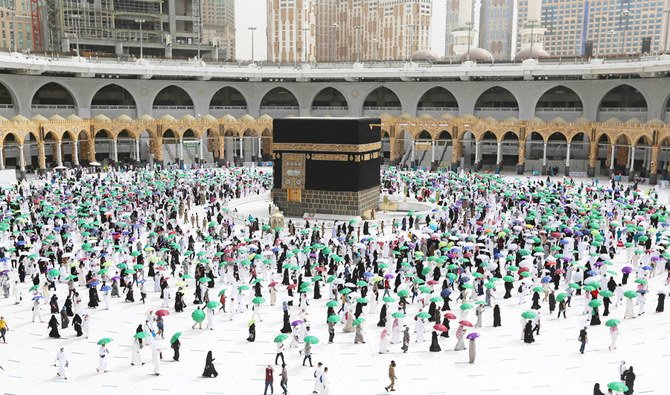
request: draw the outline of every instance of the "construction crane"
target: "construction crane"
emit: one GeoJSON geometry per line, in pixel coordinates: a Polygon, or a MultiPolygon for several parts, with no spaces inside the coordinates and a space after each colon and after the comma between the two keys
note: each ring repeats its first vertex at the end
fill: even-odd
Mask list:
{"type": "Polygon", "coordinates": [[[40,0],[30,0],[30,10],[32,29],[32,33],[33,51],[40,51],[44,50],[42,39],[42,25],[40,11],[40,0]]]}

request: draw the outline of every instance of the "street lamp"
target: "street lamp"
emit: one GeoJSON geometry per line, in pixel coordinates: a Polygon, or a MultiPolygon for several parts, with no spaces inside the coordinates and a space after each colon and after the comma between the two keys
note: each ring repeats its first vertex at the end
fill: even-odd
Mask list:
{"type": "Polygon", "coordinates": [[[338,50],[337,46],[338,32],[337,30],[339,26],[338,23],[333,23],[332,25],[334,32],[334,38],[333,55],[332,60],[333,62],[337,62],[337,56],[338,50]]]}
{"type": "Polygon", "coordinates": [[[625,56],[625,45],[626,37],[628,26],[628,24],[631,12],[628,10],[624,10],[621,14],[621,24],[623,24],[623,19],[625,18],[626,19],[626,23],[623,27],[623,32],[621,46],[621,54],[625,56]]]}
{"type": "Polygon", "coordinates": [[[249,27],[248,28],[248,29],[251,33],[251,56],[252,64],[254,61],[254,31],[257,30],[257,27],[253,26],[249,27]]]}
{"type": "Polygon", "coordinates": [[[80,56],[79,45],[79,37],[80,31],[79,26],[79,21],[82,17],[78,14],[71,14],[70,17],[75,20],[75,29],[76,49],[76,53],[78,58],[80,56]]]}
{"type": "Polygon", "coordinates": [[[535,23],[539,22],[535,19],[530,19],[525,23],[530,23],[531,30],[530,39],[530,46],[529,59],[533,59],[533,55],[534,37],[534,29],[535,23]]]}
{"type": "Polygon", "coordinates": [[[466,22],[468,29],[467,47],[466,60],[470,61],[470,52],[472,40],[472,31],[474,24],[472,21],[466,22]]]}
{"type": "Polygon", "coordinates": [[[143,37],[142,24],[146,22],[146,20],[142,19],[135,19],[135,22],[139,24],[140,40],[140,59],[144,58],[143,57],[143,37]]]}
{"type": "Polygon", "coordinates": [[[360,60],[360,50],[361,42],[360,33],[364,26],[358,25],[354,27],[357,33],[356,37],[357,41],[356,50],[356,62],[357,64],[360,60]]]}
{"type": "Polygon", "coordinates": [[[308,61],[308,57],[307,53],[308,49],[307,40],[307,34],[310,30],[310,27],[306,27],[302,29],[303,33],[303,62],[307,63],[308,61]]]}
{"type": "Polygon", "coordinates": [[[596,20],[598,23],[596,38],[596,40],[595,57],[598,58],[599,52],[599,44],[601,33],[601,22],[607,18],[600,16],[602,17],[597,17],[596,20]]]}

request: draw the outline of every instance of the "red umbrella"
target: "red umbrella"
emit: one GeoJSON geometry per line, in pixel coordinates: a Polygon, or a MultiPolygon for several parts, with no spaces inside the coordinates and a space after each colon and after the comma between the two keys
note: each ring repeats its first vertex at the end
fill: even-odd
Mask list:
{"type": "Polygon", "coordinates": [[[438,284],[438,281],[433,280],[429,280],[427,283],[427,285],[431,286],[434,285],[438,284]]]}
{"type": "Polygon", "coordinates": [[[267,285],[270,287],[273,287],[277,285],[278,283],[274,281],[273,281],[267,285]]]}
{"type": "Polygon", "coordinates": [[[450,312],[448,312],[444,314],[444,317],[450,320],[453,320],[457,318],[456,315],[450,312]]]}
{"type": "Polygon", "coordinates": [[[473,324],[470,322],[466,320],[462,320],[458,322],[460,323],[459,324],[466,327],[473,327],[473,324]]]}
{"type": "Polygon", "coordinates": [[[161,266],[159,266],[154,269],[160,271],[162,270],[166,270],[165,267],[161,266]]]}
{"type": "Polygon", "coordinates": [[[318,272],[322,272],[326,271],[326,268],[321,266],[317,267],[314,269],[318,272]]]}
{"type": "Polygon", "coordinates": [[[156,313],[156,316],[160,317],[167,316],[169,315],[169,311],[164,309],[160,310],[159,309],[156,313]]]}
{"type": "Polygon", "coordinates": [[[557,269],[555,272],[555,273],[561,275],[559,274],[563,274],[566,272],[562,269],[557,269]]]}
{"type": "Polygon", "coordinates": [[[437,331],[446,332],[449,330],[444,325],[440,324],[437,324],[432,327],[437,331]]]}
{"type": "Polygon", "coordinates": [[[297,288],[297,284],[291,284],[286,288],[288,289],[292,289],[297,288]]]}

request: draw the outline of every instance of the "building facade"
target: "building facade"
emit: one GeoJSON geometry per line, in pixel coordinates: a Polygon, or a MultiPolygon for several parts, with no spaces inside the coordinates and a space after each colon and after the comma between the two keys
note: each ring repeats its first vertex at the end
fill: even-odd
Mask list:
{"type": "MultiPolygon", "coordinates": [[[[670,9],[670,1],[666,0],[542,0],[541,26],[546,30],[544,37],[544,49],[553,56],[600,56],[660,52],[666,47],[663,42],[667,40],[668,13],[663,11],[670,9]]],[[[519,0],[519,20],[525,20],[528,13],[528,0],[519,0]]]]}
{"type": "Polygon", "coordinates": [[[406,60],[416,51],[430,48],[430,33],[432,13],[432,0],[268,0],[268,60],[282,62],[308,61],[329,62],[342,62],[396,60],[406,60]],[[306,41],[306,53],[302,53],[302,41],[306,41]]]}
{"type": "Polygon", "coordinates": [[[496,60],[509,60],[515,47],[515,38],[514,29],[516,25],[516,14],[515,10],[516,0],[481,0],[479,31],[479,46],[484,49],[488,50],[496,60]]]}
{"type": "Polygon", "coordinates": [[[15,51],[24,52],[33,50],[32,31],[32,26],[30,14],[30,3],[25,0],[2,0],[0,3],[0,29],[1,33],[0,42],[0,48],[15,51]]]}
{"type": "Polygon", "coordinates": [[[66,52],[76,52],[78,46],[80,54],[113,54],[119,56],[129,55],[151,57],[182,58],[199,56],[203,58],[226,60],[234,58],[234,0],[101,0],[93,2],[81,2],[77,0],[53,0],[42,4],[41,9],[45,23],[40,32],[43,50],[58,50],[66,52]]]}

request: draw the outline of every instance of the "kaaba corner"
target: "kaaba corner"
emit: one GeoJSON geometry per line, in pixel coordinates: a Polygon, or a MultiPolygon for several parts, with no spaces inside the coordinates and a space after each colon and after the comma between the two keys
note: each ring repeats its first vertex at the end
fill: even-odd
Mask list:
{"type": "Polygon", "coordinates": [[[301,217],[306,213],[355,216],[368,216],[370,211],[378,209],[380,193],[381,137],[380,128],[380,120],[376,118],[295,118],[277,119],[273,120],[274,186],[272,193],[273,202],[286,216],[301,217]]]}

